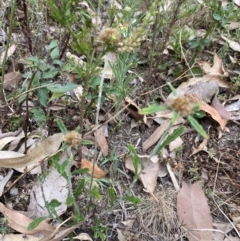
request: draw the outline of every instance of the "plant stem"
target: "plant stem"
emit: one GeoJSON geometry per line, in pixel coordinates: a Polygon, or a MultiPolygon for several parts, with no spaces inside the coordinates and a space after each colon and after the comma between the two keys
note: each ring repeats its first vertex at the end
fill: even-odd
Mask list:
{"type": "MultiPolygon", "coordinates": [[[[152,78],[152,72],[154,56],[155,47],[157,30],[159,25],[159,19],[160,15],[159,11],[156,15],[155,20],[153,27],[153,33],[151,45],[150,54],[149,67],[147,77],[148,75],[147,80],[147,91],[149,91],[150,85],[152,78]]],[[[148,99],[148,95],[146,95],[145,101],[145,105],[147,105],[148,99]]]]}
{"type": "Polygon", "coordinates": [[[172,33],[174,25],[178,19],[178,14],[180,10],[181,5],[183,4],[185,0],[180,0],[176,3],[177,5],[174,11],[173,12],[172,16],[172,20],[169,25],[167,34],[162,45],[161,49],[160,49],[158,58],[156,60],[156,64],[154,72],[154,75],[156,75],[158,71],[158,67],[160,64],[162,60],[162,56],[165,48],[166,48],[167,44],[168,43],[172,33]]]}
{"type": "MultiPolygon", "coordinates": [[[[214,28],[215,28],[216,23],[214,22],[212,22],[205,35],[203,39],[202,40],[203,44],[204,43],[208,36],[212,33],[214,28]]],[[[202,48],[201,44],[200,46],[198,46],[194,54],[189,62],[190,64],[190,66],[194,63],[195,59],[199,53],[202,49],[202,48]]]]}
{"type": "MultiPolygon", "coordinates": [[[[97,107],[96,114],[95,126],[96,126],[95,143],[95,149],[94,154],[93,167],[92,172],[91,179],[89,187],[89,192],[88,190],[89,194],[92,188],[93,180],[93,175],[94,173],[97,156],[97,152],[98,134],[98,125],[99,115],[101,104],[102,95],[103,87],[104,82],[105,74],[107,67],[109,59],[108,60],[108,55],[106,54],[104,63],[104,67],[102,73],[100,83],[98,97],[97,107]]],[[[91,194],[90,197],[89,204],[91,201],[91,194]]],[[[88,204],[88,208],[89,210],[89,206],[88,204]]]]}
{"type": "Polygon", "coordinates": [[[1,102],[6,103],[5,99],[3,86],[4,80],[5,70],[7,59],[8,51],[10,43],[12,33],[14,22],[14,16],[16,5],[16,1],[18,0],[12,0],[11,2],[11,6],[10,23],[9,30],[8,32],[7,43],[3,60],[2,65],[2,76],[0,84],[0,101],[3,101],[1,102]]]}

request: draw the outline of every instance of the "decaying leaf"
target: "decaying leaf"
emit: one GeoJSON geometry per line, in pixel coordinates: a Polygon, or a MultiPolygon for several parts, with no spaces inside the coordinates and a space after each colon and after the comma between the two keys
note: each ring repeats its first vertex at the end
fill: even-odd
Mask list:
{"type": "Polygon", "coordinates": [[[40,237],[36,237],[32,235],[15,234],[7,234],[1,235],[0,233],[0,240],[5,241],[27,241],[25,240],[30,241],[41,241],[42,238],[40,237]]]}
{"type": "Polygon", "coordinates": [[[20,73],[18,72],[9,72],[11,73],[7,73],[4,77],[4,81],[3,85],[4,89],[8,90],[12,90],[11,89],[16,87],[18,85],[22,78],[20,73]]]}
{"type": "MultiPolygon", "coordinates": [[[[161,166],[160,168],[159,162],[154,162],[148,158],[144,156],[144,157],[139,156],[140,159],[142,163],[140,163],[144,166],[144,170],[139,163],[138,167],[138,175],[141,171],[141,173],[139,176],[139,178],[147,192],[151,193],[151,195],[154,191],[157,183],[157,180],[159,173],[161,166]]],[[[126,160],[125,164],[126,168],[134,173],[135,171],[134,166],[132,162],[132,158],[130,157],[129,156],[126,160]]]]}
{"type": "Polygon", "coordinates": [[[196,96],[192,95],[187,95],[188,98],[194,103],[199,103],[200,105],[199,109],[202,110],[207,113],[210,114],[213,119],[218,122],[221,127],[221,128],[223,131],[227,123],[227,120],[221,118],[221,117],[217,110],[216,110],[212,107],[206,103],[200,100],[198,100],[198,98],[196,96]]]}
{"type": "Polygon", "coordinates": [[[213,65],[211,66],[208,62],[204,61],[199,61],[198,63],[201,67],[203,69],[204,73],[209,75],[212,76],[216,76],[227,77],[229,76],[228,72],[226,72],[223,66],[222,59],[216,54],[214,54],[214,56],[213,65]]]}
{"type": "Polygon", "coordinates": [[[223,239],[227,236],[225,235],[230,232],[233,228],[233,226],[229,223],[213,223],[214,230],[215,229],[220,231],[222,232],[217,232],[217,231],[213,233],[213,241],[220,241],[225,240],[223,239]]]}
{"type": "Polygon", "coordinates": [[[28,228],[29,225],[33,220],[18,212],[7,208],[0,201],[0,212],[7,218],[7,222],[8,226],[17,231],[24,234],[34,234],[40,232],[44,235],[49,235],[56,229],[47,223],[48,222],[43,221],[33,230],[29,231],[28,228]]]}
{"type": "Polygon", "coordinates": [[[32,214],[31,218],[36,218],[46,216],[50,215],[49,214],[48,210],[46,207],[45,202],[51,202],[51,200],[56,199],[57,199],[60,204],[59,206],[55,208],[57,215],[60,216],[65,212],[67,208],[66,201],[68,196],[68,192],[67,181],[56,169],[51,169],[50,173],[48,174],[43,183],[39,181],[33,186],[30,196],[30,202],[28,208],[28,212],[32,214]]]}
{"type": "Polygon", "coordinates": [[[164,132],[169,125],[171,121],[170,119],[166,119],[168,120],[164,120],[164,121],[161,125],[161,126],[156,129],[153,133],[147,140],[143,142],[143,150],[146,151],[148,149],[157,142],[164,132]]]}
{"type": "Polygon", "coordinates": [[[90,161],[89,161],[86,159],[82,159],[81,166],[82,169],[86,168],[88,169],[88,173],[91,175],[93,175],[93,177],[101,179],[99,178],[102,178],[106,176],[106,173],[95,164],[94,169],[94,173],[93,171],[93,167],[94,163],[90,161]]]}
{"type": "Polygon", "coordinates": [[[106,138],[104,134],[104,130],[103,127],[100,127],[95,134],[97,133],[97,141],[102,153],[103,153],[104,156],[107,156],[108,154],[108,144],[106,138]]]}
{"type": "Polygon", "coordinates": [[[200,185],[197,183],[190,185],[184,182],[183,181],[182,187],[178,194],[177,199],[177,211],[179,220],[182,228],[188,231],[187,236],[190,241],[212,241],[212,231],[204,231],[204,229],[212,229],[212,219],[206,197],[205,196],[200,185]],[[198,229],[202,231],[192,231],[194,229],[198,229]]]}
{"type": "Polygon", "coordinates": [[[56,153],[60,146],[64,138],[62,133],[58,133],[44,139],[41,141],[32,149],[24,156],[16,158],[0,158],[0,167],[11,168],[23,168],[28,166],[29,165],[36,164],[43,160],[47,157],[52,155],[56,153]]]}
{"type": "Polygon", "coordinates": [[[240,52],[240,44],[236,42],[226,38],[225,36],[221,35],[222,39],[223,39],[229,44],[230,48],[231,48],[235,51],[236,51],[240,52]]]}
{"type": "MultiPolygon", "coordinates": [[[[15,51],[16,47],[16,45],[13,45],[9,47],[7,53],[7,58],[11,56],[15,51]]],[[[0,56],[0,63],[1,65],[4,59],[5,53],[7,51],[3,51],[0,56]]]]}
{"type": "Polygon", "coordinates": [[[204,82],[200,81],[198,82],[193,86],[188,89],[187,89],[185,94],[195,94],[198,98],[199,99],[205,102],[210,102],[211,99],[212,101],[213,96],[217,94],[219,91],[219,86],[217,82],[215,81],[209,80],[211,81],[204,82]]]}
{"type": "Polygon", "coordinates": [[[81,233],[75,237],[72,238],[75,239],[82,241],[93,241],[91,237],[86,233],[81,233]]]}
{"type": "Polygon", "coordinates": [[[231,115],[224,107],[219,101],[217,98],[216,94],[212,102],[211,106],[218,111],[218,112],[222,118],[226,120],[230,120],[231,119],[231,115]]]}
{"type": "Polygon", "coordinates": [[[206,151],[207,151],[207,145],[209,138],[205,138],[202,142],[197,148],[193,147],[193,150],[191,155],[190,156],[190,157],[195,154],[203,150],[206,151]]]}

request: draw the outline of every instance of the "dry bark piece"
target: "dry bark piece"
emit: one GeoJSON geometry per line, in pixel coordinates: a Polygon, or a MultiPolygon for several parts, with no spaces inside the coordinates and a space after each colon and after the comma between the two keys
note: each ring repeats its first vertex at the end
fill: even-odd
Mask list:
{"type": "Polygon", "coordinates": [[[210,213],[210,209],[208,205],[207,200],[202,190],[201,186],[197,183],[190,185],[184,182],[183,181],[182,187],[178,194],[177,199],[177,210],[179,221],[184,229],[187,229],[188,233],[187,236],[190,241],[212,241],[212,231],[204,231],[204,229],[212,229],[212,218],[210,213]],[[202,231],[190,231],[194,229],[198,229],[202,231]]]}

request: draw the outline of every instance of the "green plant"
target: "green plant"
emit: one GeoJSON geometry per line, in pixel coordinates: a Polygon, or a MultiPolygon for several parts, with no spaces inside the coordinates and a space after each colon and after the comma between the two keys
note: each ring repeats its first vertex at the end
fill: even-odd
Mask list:
{"type": "Polygon", "coordinates": [[[0,233],[4,235],[5,234],[9,231],[8,230],[6,223],[7,223],[7,218],[3,217],[5,218],[0,218],[0,233]]]}
{"type": "Polygon", "coordinates": [[[108,227],[102,225],[101,223],[101,219],[100,219],[96,222],[98,223],[90,228],[93,230],[94,234],[94,238],[100,238],[101,241],[104,241],[105,239],[105,234],[108,229],[108,227]]]}
{"type": "Polygon", "coordinates": [[[193,105],[187,98],[182,96],[176,97],[176,91],[173,86],[170,84],[169,85],[173,94],[174,98],[170,104],[166,105],[154,105],[144,108],[140,110],[140,114],[149,114],[154,113],[158,111],[168,110],[172,110],[173,112],[173,116],[170,123],[168,127],[164,132],[157,144],[153,150],[150,155],[151,157],[157,154],[161,151],[161,149],[168,145],[183,133],[185,128],[182,126],[179,127],[170,134],[170,130],[172,126],[175,122],[180,116],[185,117],[194,129],[201,135],[205,138],[208,136],[201,125],[198,122],[192,115],[193,112],[198,110],[198,105],[193,105]]]}
{"type": "Polygon", "coordinates": [[[116,110],[117,112],[119,108],[122,101],[126,96],[131,95],[134,89],[134,87],[130,87],[130,85],[133,80],[135,76],[132,74],[127,72],[135,65],[137,61],[131,53],[126,52],[124,53],[119,53],[117,59],[116,64],[111,64],[111,67],[115,78],[114,83],[112,82],[109,90],[109,94],[113,94],[115,96],[116,102],[116,110]]]}
{"type": "Polygon", "coordinates": [[[232,83],[233,81],[233,90],[237,93],[239,91],[240,87],[240,78],[238,77],[234,77],[232,78],[231,79],[232,83]]]}

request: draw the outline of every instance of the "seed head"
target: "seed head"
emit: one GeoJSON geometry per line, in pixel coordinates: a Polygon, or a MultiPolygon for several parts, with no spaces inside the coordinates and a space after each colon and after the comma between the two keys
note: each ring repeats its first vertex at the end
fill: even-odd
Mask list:
{"type": "Polygon", "coordinates": [[[187,116],[191,114],[193,110],[193,105],[190,101],[189,99],[184,96],[179,96],[172,100],[172,101],[170,105],[171,108],[175,111],[181,114],[181,116],[187,116]]]}
{"type": "Polygon", "coordinates": [[[119,32],[116,28],[105,28],[107,29],[103,29],[99,34],[99,40],[109,47],[117,47],[120,41],[121,36],[119,32]]]}
{"type": "Polygon", "coordinates": [[[71,146],[76,149],[77,149],[81,142],[81,136],[78,132],[74,131],[71,131],[67,132],[64,138],[65,141],[67,145],[71,146]]]}

